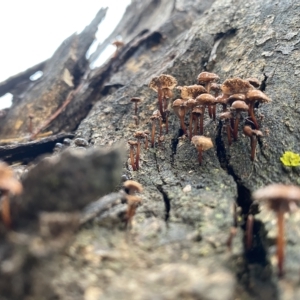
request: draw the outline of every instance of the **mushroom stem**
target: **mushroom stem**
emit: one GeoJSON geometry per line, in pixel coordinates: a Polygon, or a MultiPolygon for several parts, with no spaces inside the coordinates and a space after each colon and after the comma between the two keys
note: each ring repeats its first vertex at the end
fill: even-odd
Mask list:
{"type": "Polygon", "coordinates": [[[159,121],[160,128],[159,137],[163,136],[162,135],[162,118],[160,118],[159,121]]]}
{"type": "Polygon", "coordinates": [[[258,131],[259,127],[259,126],[255,117],[254,112],[254,104],[253,102],[249,104],[249,108],[248,113],[252,120],[255,127],[255,129],[257,129],[258,131]]]}
{"type": "Polygon", "coordinates": [[[137,102],[135,102],[135,114],[137,117],[137,102]]]}
{"type": "Polygon", "coordinates": [[[158,88],[158,94],[159,110],[161,115],[164,119],[163,103],[163,92],[161,88],[158,88]]]}
{"type": "Polygon", "coordinates": [[[192,137],[192,129],[193,125],[192,127],[193,121],[193,115],[191,111],[190,113],[189,128],[189,137],[191,141],[192,137]]]}
{"type": "Polygon", "coordinates": [[[249,214],[247,218],[246,227],[246,249],[249,251],[251,249],[253,240],[253,225],[254,219],[252,214],[249,214]]]}
{"type": "Polygon", "coordinates": [[[256,148],[257,142],[257,138],[255,136],[251,136],[250,138],[251,142],[251,161],[254,161],[255,157],[256,148]]]}
{"type": "Polygon", "coordinates": [[[136,170],[139,170],[139,164],[140,150],[140,139],[138,138],[137,148],[136,155],[136,161],[135,166],[136,164],[136,170]]]}
{"type": "Polygon", "coordinates": [[[199,165],[201,165],[202,161],[202,153],[203,151],[202,146],[199,146],[198,149],[198,155],[199,165]]]}
{"type": "Polygon", "coordinates": [[[236,114],[236,118],[235,120],[234,127],[233,135],[235,142],[238,138],[238,129],[240,118],[240,111],[237,111],[236,114]]]}
{"type": "Polygon", "coordinates": [[[284,237],[284,209],[283,211],[281,204],[277,212],[278,224],[278,228],[277,245],[277,249],[278,269],[278,276],[281,277],[284,275],[283,267],[284,261],[284,248],[285,244],[284,237]]]}
{"type": "Polygon", "coordinates": [[[212,112],[214,122],[216,119],[216,105],[215,103],[212,107],[212,112]]]}
{"type": "Polygon", "coordinates": [[[11,222],[10,206],[8,194],[9,193],[5,192],[3,193],[1,209],[1,214],[4,225],[8,228],[12,227],[11,226],[12,220],[11,222]]]}
{"type": "Polygon", "coordinates": [[[154,148],[155,140],[155,120],[152,120],[152,124],[151,139],[151,147],[154,148]]]}
{"type": "Polygon", "coordinates": [[[203,125],[204,121],[205,107],[205,105],[203,105],[203,111],[200,117],[200,135],[203,135],[203,129],[204,125],[203,127],[204,123],[203,125]]]}
{"type": "Polygon", "coordinates": [[[133,146],[130,146],[130,158],[131,164],[133,171],[136,171],[136,167],[134,161],[134,151],[133,146]]]}
{"type": "Polygon", "coordinates": [[[169,130],[168,123],[168,115],[166,115],[166,118],[165,129],[167,135],[169,130]]]}
{"type": "Polygon", "coordinates": [[[145,145],[144,147],[147,151],[148,147],[148,135],[145,135],[145,145]]]}
{"type": "Polygon", "coordinates": [[[213,115],[212,106],[210,105],[208,105],[208,110],[209,116],[212,120],[213,117],[213,115]]]}
{"type": "Polygon", "coordinates": [[[194,135],[197,135],[198,126],[199,120],[197,114],[194,118],[194,135]]]}
{"type": "Polygon", "coordinates": [[[187,134],[186,127],[184,123],[184,115],[182,116],[180,116],[181,129],[184,131],[184,134],[187,134]]]}

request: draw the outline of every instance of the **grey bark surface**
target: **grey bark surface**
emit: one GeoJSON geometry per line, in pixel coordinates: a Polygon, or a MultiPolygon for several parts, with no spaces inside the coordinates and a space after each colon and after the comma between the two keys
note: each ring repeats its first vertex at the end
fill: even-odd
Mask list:
{"type": "MultiPolygon", "coordinates": [[[[298,283],[300,263],[299,246],[299,211],[287,219],[286,256],[286,275],[282,280],[277,278],[275,250],[277,228],[274,215],[262,205],[255,219],[253,249],[244,252],[243,239],[246,217],[252,203],[251,192],[264,185],[274,182],[299,184],[299,168],[288,168],[281,166],[280,157],[287,149],[300,153],[298,117],[300,112],[297,97],[300,91],[297,82],[299,71],[299,29],[297,24],[300,7],[295,1],[255,1],[227,0],[205,1],[150,1],[133,1],[117,29],[107,41],[121,34],[125,44],[115,57],[86,76],[82,89],[75,96],[74,100],[79,106],[86,102],[93,107],[76,131],[76,137],[85,139],[91,147],[105,147],[132,139],[135,131],[150,129],[149,118],[157,107],[157,94],[148,88],[150,79],[163,73],[173,75],[181,86],[194,84],[199,73],[205,70],[217,73],[222,82],[229,77],[256,77],[262,81],[261,89],[273,100],[271,104],[259,105],[256,112],[264,137],[259,142],[255,161],[251,163],[249,139],[241,135],[229,148],[221,123],[205,119],[204,135],[212,138],[215,147],[204,153],[202,166],[198,165],[196,149],[180,130],[179,120],[171,113],[169,131],[163,142],[150,149],[142,151],[140,171],[133,171],[128,161],[123,165],[123,177],[135,180],[143,185],[142,200],[130,227],[124,230],[124,216],[127,206],[121,201],[122,193],[111,194],[88,206],[83,213],[81,220],[82,225],[64,254],[57,254],[51,257],[51,264],[46,258],[34,264],[31,277],[31,299],[56,297],[60,299],[287,299],[298,299],[300,292],[298,283]],[[241,208],[240,225],[230,253],[227,248],[227,240],[233,220],[233,205],[235,201],[241,208]],[[143,99],[138,108],[139,126],[135,125],[133,108],[130,98],[139,96],[143,99]],[[43,285],[36,284],[40,274],[47,274],[43,285]],[[43,286],[49,287],[44,294],[43,286]]],[[[70,199],[62,194],[60,198],[70,204],[70,199]]],[[[74,118],[66,127],[75,128],[74,118]]],[[[43,182],[36,174],[32,182],[43,182]]],[[[25,198],[29,200],[33,194],[29,190],[25,198]]],[[[66,116],[70,112],[66,111],[60,117],[66,116]]]]}

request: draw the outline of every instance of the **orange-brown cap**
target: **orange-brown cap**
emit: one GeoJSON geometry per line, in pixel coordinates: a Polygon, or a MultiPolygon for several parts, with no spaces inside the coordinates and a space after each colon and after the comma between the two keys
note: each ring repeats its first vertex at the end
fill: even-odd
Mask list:
{"type": "Polygon", "coordinates": [[[257,78],[252,77],[250,78],[244,79],[247,81],[254,87],[257,88],[259,87],[261,83],[260,82],[257,78]]]}
{"type": "Polygon", "coordinates": [[[129,195],[133,195],[136,192],[142,192],[143,188],[141,184],[135,181],[131,180],[126,180],[128,181],[125,181],[123,185],[126,191],[129,195]]]}
{"type": "Polygon", "coordinates": [[[257,136],[262,137],[263,135],[263,133],[259,130],[252,129],[250,126],[244,126],[243,131],[245,135],[250,137],[255,136],[257,136]]]}
{"type": "Polygon", "coordinates": [[[234,102],[235,101],[239,100],[241,101],[245,101],[246,98],[245,94],[232,94],[234,95],[230,95],[227,100],[227,103],[230,104],[234,102]]]}
{"type": "Polygon", "coordinates": [[[229,95],[221,94],[220,96],[216,97],[216,102],[222,104],[227,104],[228,96],[229,95]]]}
{"type": "Polygon", "coordinates": [[[216,102],[216,101],[215,97],[207,93],[206,93],[199,95],[196,99],[197,103],[200,105],[204,105],[215,104],[216,102]]]}
{"type": "Polygon", "coordinates": [[[231,79],[226,79],[222,85],[221,84],[221,89],[223,93],[223,94],[230,95],[234,94],[247,93],[249,90],[253,89],[253,86],[247,81],[240,78],[229,78],[231,79]]]}
{"type": "Polygon", "coordinates": [[[172,90],[177,84],[177,80],[173,76],[166,74],[161,74],[160,76],[154,77],[151,80],[149,84],[149,87],[155,91],[157,92],[159,88],[163,89],[167,88],[172,90]]]}
{"type": "Polygon", "coordinates": [[[213,91],[215,93],[220,93],[221,91],[221,85],[217,83],[214,82],[211,84],[210,91],[213,91]]]}
{"type": "Polygon", "coordinates": [[[300,189],[298,186],[292,185],[276,184],[272,184],[265,187],[259,189],[252,194],[253,199],[257,201],[267,201],[271,209],[277,210],[281,207],[284,211],[289,212],[296,206],[295,203],[300,202],[300,189]]]}
{"type": "Polygon", "coordinates": [[[182,99],[176,99],[175,101],[174,99],[172,106],[173,108],[186,106],[186,101],[185,101],[182,99]]]}
{"type": "Polygon", "coordinates": [[[272,101],[271,99],[262,92],[260,90],[256,90],[254,89],[249,91],[248,91],[246,95],[246,101],[249,102],[258,101],[262,103],[267,103],[272,101]]]}
{"type": "Polygon", "coordinates": [[[124,46],[124,42],[120,41],[121,40],[117,40],[113,42],[112,45],[116,46],[118,48],[124,46]]]}
{"type": "Polygon", "coordinates": [[[198,82],[206,82],[204,83],[214,81],[219,79],[219,76],[213,73],[207,72],[201,72],[198,76],[197,78],[198,82]]]}
{"type": "Polygon", "coordinates": [[[234,101],[231,106],[231,109],[243,111],[247,111],[249,108],[249,107],[244,101],[238,100],[236,101],[234,101]]]}
{"type": "Polygon", "coordinates": [[[195,146],[197,149],[202,148],[203,151],[205,151],[213,147],[212,139],[204,136],[193,136],[191,141],[195,146]]]}
{"type": "Polygon", "coordinates": [[[196,98],[198,96],[204,93],[207,93],[206,89],[203,86],[199,85],[193,85],[189,86],[185,86],[179,87],[177,88],[181,91],[181,95],[182,99],[196,98]]]}
{"type": "Polygon", "coordinates": [[[0,162],[0,190],[9,192],[10,193],[16,195],[21,193],[23,189],[22,190],[22,185],[14,176],[13,170],[4,162],[0,162]]]}
{"type": "Polygon", "coordinates": [[[138,102],[136,103],[141,102],[141,98],[137,97],[133,97],[132,99],[131,97],[131,102],[138,102]]]}
{"type": "Polygon", "coordinates": [[[128,143],[130,146],[136,146],[138,144],[137,141],[129,140],[128,143]]]}
{"type": "Polygon", "coordinates": [[[193,114],[198,115],[202,115],[203,113],[203,111],[201,107],[195,107],[192,111],[193,114]]]}
{"type": "Polygon", "coordinates": [[[186,102],[187,107],[190,108],[194,108],[197,104],[196,100],[194,99],[188,99],[186,102]]]}
{"type": "Polygon", "coordinates": [[[233,116],[231,112],[229,111],[225,111],[227,112],[220,113],[219,116],[220,119],[231,119],[233,116]]]}

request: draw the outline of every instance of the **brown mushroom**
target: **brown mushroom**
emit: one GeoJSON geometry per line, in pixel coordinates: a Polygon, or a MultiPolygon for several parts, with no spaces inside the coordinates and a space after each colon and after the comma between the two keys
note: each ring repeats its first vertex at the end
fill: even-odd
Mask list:
{"type": "Polygon", "coordinates": [[[138,145],[137,141],[135,141],[129,140],[128,143],[130,147],[130,160],[133,171],[136,171],[136,166],[134,160],[134,148],[137,147],[137,143],[138,145]]]}
{"type": "Polygon", "coordinates": [[[152,78],[149,84],[149,87],[158,93],[158,102],[159,110],[161,115],[165,120],[163,105],[163,100],[164,96],[167,92],[162,90],[166,89],[173,90],[176,85],[177,85],[177,81],[173,76],[165,74],[160,74],[162,75],[152,78]]]}
{"type": "MultiPolygon", "coordinates": [[[[211,95],[207,93],[204,93],[197,97],[196,100],[197,104],[203,107],[203,111],[201,116],[200,119],[200,133],[202,136],[203,132],[203,126],[205,110],[205,106],[209,106],[216,103],[216,98],[211,95]]],[[[209,114],[209,115],[212,119],[212,112],[210,109],[209,114]]]]}
{"type": "Polygon", "coordinates": [[[207,72],[202,72],[198,75],[197,79],[200,84],[205,84],[205,87],[207,91],[207,93],[210,93],[210,89],[212,82],[214,82],[218,80],[219,78],[219,76],[213,73],[207,72]]]}
{"type": "Polygon", "coordinates": [[[135,181],[131,180],[126,180],[123,184],[123,186],[125,190],[126,193],[130,195],[134,195],[137,191],[139,193],[143,191],[143,186],[139,183],[135,181]]]}
{"type": "Polygon", "coordinates": [[[264,93],[259,90],[258,90],[252,89],[254,90],[249,90],[246,95],[246,101],[249,105],[249,109],[248,112],[256,129],[259,129],[259,126],[255,117],[254,112],[254,106],[257,101],[261,103],[268,103],[272,101],[269,97],[267,97],[264,93]]]}
{"type": "Polygon", "coordinates": [[[236,101],[234,101],[231,106],[231,110],[233,110],[236,112],[233,133],[234,140],[237,140],[238,136],[238,129],[240,118],[241,112],[244,111],[248,111],[248,106],[245,102],[238,100],[236,101]]]}
{"type": "Polygon", "coordinates": [[[234,119],[233,118],[233,116],[231,112],[229,111],[225,111],[227,112],[224,112],[220,114],[219,113],[219,117],[222,121],[222,119],[225,120],[226,127],[227,133],[228,145],[230,146],[232,143],[231,135],[232,129],[230,120],[234,119]]]}
{"type": "Polygon", "coordinates": [[[203,151],[205,151],[213,147],[212,139],[204,136],[195,136],[192,138],[192,142],[195,146],[198,152],[198,157],[199,165],[201,165],[202,161],[202,155],[203,151]]]}
{"type": "Polygon", "coordinates": [[[252,77],[250,78],[244,79],[247,81],[254,87],[258,89],[261,83],[260,82],[257,78],[252,77]]]}
{"type": "Polygon", "coordinates": [[[186,129],[186,127],[184,123],[184,119],[186,112],[186,101],[185,101],[182,99],[177,99],[173,102],[173,106],[172,106],[175,113],[179,118],[180,120],[181,128],[184,132],[184,134],[187,134],[186,129]]]}
{"type": "Polygon", "coordinates": [[[192,135],[192,129],[193,117],[192,110],[196,107],[197,103],[195,99],[194,99],[191,98],[186,101],[186,106],[187,108],[190,112],[189,129],[189,137],[191,141],[192,135]]]}
{"type": "MultiPolygon", "coordinates": [[[[210,91],[216,99],[217,96],[218,97],[221,92],[221,85],[217,83],[214,82],[211,84],[210,91]]],[[[215,122],[216,118],[216,105],[217,101],[214,105],[213,103],[213,119],[215,122]]]]}
{"type": "Polygon", "coordinates": [[[140,140],[145,138],[145,135],[143,131],[137,131],[136,133],[135,131],[134,137],[138,140],[137,143],[136,159],[136,163],[135,163],[137,171],[138,169],[139,171],[139,162],[140,154],[140,150],[141,146],[140,148],[141,143],[140,140]]]}
{"type": "Polygon", "coordinates": [[[300,203],[300,187],[292,185],[276,184],[272,184],[265,187],[259,189],[253,193],[253,199],[257,201],[266,201],[270,209],[277,213],[277,218],[278,229],[277,242],[277,248],[278,270],[278,274],[281,278],[284,274],[284,267],[283,269],[284,261],[284,249],[285,241],[284,234],[285,236],[284,225],[284,214],[287,212],[292,212],[296,207],[296,203],[300,203]]]}
{"type": "Polygon", "coordinates": [[[136,210],[138,206],[141,202],[141,198],[135,195],[127,195],[126,197],[128,208],[127,206],[126,217],[126,226],[131,226],[133,216],[135,215],[136,211],[136,210]]]}
{"type": "Polygon", "coordinates": [[[222,94],[217,97],[216,98],[216,103],[218,103],[222,104],[223,108],[223,112],[225,112],[227,109],[227,105],[228,95],[222,94]]]}
{"type": "Polygon", "coordinates": [[[150,133],[149,130],[145,130],[144,132],[145,138],[145,148],[147,151],[148,147],[148,137],[150,133]]]}
{"type": "Polygon", "coordinates": [[[137,116],[138,103],[141,102],[141,98],[136,97],[132,97],[134,98],[131,98],[131,102],[135,104],[135,115],[137,116]]]}
{"type": "Polygon", "coordinates": [[[203,86],[199,85],[193,85],[189,86],[178,86],[177,89],[181,91],[181,98],[185,100],[190,99],[188,98],[192,98],[194,99],[198,96],[204,93],[207,93],[206,89],[203,86]]]}
{"type": "Polygon", "coordinates": [[[260,137],[264,136],[262,132],[258,130],[254,130],[249,126],[244,126],[243,130],[244,134],[250,138],[251,152],[251,160],[254,161],[255,157],[256,147],[257,143],[257,139],[258,135],[260,137]]]}
{"type": "Polygon", "coordinates": [[[155,111],[154,111],[151,117],[150,118],[151,122],[152,121],[151,140],[151,147],[154,148],[155,142],[155,122],[159,120],[161,124],[161,115],[159,111],[157,110],[155,111]]]}
{"type": "Polygon", "coordinates": [[[13,195],[17,195],[21,193],[22,191],[22,185],[18,180],[14,178],[13,170],[5,163],[4,162],[0,162],[0,189],[2,193],[1,206],[1,214],[2,220],[4,224],[7,228],[11,227],[12,222],[11,218],[10,207],[10,203],[9,198],[10,194],[13,195]]]}

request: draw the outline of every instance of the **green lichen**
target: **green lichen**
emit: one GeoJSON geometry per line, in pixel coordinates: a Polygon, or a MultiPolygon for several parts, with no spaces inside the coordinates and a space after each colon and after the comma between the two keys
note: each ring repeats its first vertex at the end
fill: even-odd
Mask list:
{"type": "Polygon", "coordinates": [[[291,167],[300,166],[300,155],[291,151],[286,151],[282,156],[280,159],[284,166],[288,166],[291,167]]]}

